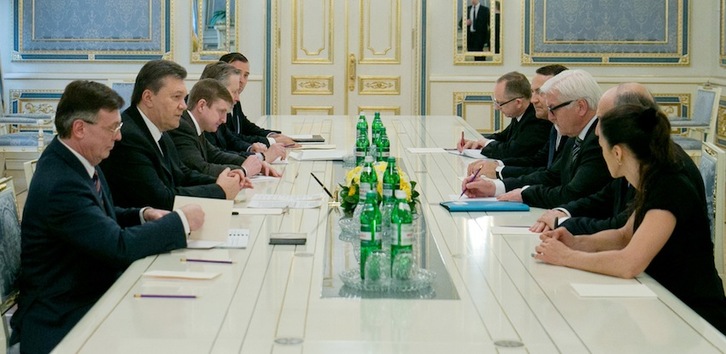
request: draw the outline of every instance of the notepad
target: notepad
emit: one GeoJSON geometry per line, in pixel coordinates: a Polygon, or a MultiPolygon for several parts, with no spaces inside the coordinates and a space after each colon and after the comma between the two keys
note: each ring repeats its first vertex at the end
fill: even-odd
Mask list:
{"type": "Polygon", "coordinates": [[[225,242],[205,240],[188,240],[186,249],[200,249],[223,248],[228,248],[243,249],[247,247],[250,234],[248,229],[229,229],[227,238],[225,242]]]}
{"type": "Polygon", "coordinates": [[[294,135],[288,135],[292,140],[299,143],[302,142],[324,142],[325,140],[321,135],[305,134],[296,134],[294,135]]]}
{"type": "Polygon", "coordinates": [[[265,194],[255,194],[248,204],[248,208],[268,208],[272,209],[279,208],[304,209],[317,208],[322,205],[323,198],[323,194],[295,195],[265,194]]]}
{"type": "Polygon", "coordinates": [[[446,150],[442,148],[420,148],[410,147],[406,149],[411,153],[418,154],[444,153],[446,153],[446,150]]]}
{"type": "Polygon", "coordinates": [[[250,215],[278,215],[282,214],[286,212],[287,208],[232,208],[232,214],[235,215],[250,215]]]}
{"type": "Polygon", "coordinates": [[[221,274],[217,272],[201,272],[179,271],[168,271],[157,270],[153,271],[148,271],[142,274],[147,277],[162,278],[175,279],[196,280],[209,280],[215,278],[221,274]]]}
{"type": "Polygon", "coordinates": [[[482,149],[464,149],[463,151],[463,155],[470,158],[479,159],[484,159],[488,158],[486,156],[481,154],[482,149]]]}
{"type": "Polygon", "coordinates": [[[579,296],[586,297],[632,297],[653,298],[657,298],[657,295],[649,288],[645,285],[640,283],[634,284],[595,284],[571,283],[572,287],[579,296]]]}
{"type": "Polygon", "coordinates": [[[294,151],[290,152],[289,157],[296,160],[301,161],[342,161],[345,154],[345,150],[301,150],[299,151],[294,151]]]}
{"type": "Polygon", "coordinates": [[[191,232],[189,239],[192,240],[215,241],[222,243],[226,242],[231,224],[231,213],[233,205],[233,201],[207,198],[202,198],[183,196],[175,196],[173,209],[175,210],[189,204],[196,204],[200,205],[205,215],[204,223],[200,229],[191,232]]]}

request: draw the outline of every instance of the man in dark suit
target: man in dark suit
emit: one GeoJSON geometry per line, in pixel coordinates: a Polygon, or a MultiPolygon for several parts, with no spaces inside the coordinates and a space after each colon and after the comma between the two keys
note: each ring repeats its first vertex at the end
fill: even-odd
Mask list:
{"type": "Polygon", "coordinates": [[[116,207],[103,175],[95,166],[108,155],[115,142],[121,139],[119,109],[123,104],[123,99],[106,85],[88,81],[74,81],[67,86],[58,104],[55,121],[58,134],[41,155],[29,190],[22,220],[22,244],[19,306],[12,318],[13,333],[12,342],[20,341],[22,353],[46,353],[52,350],[133,261],[150,255],[186,247],[186,234],[202,226],[204,215],[199,205],[188,205],[174,212],[149,208],[124,209],[116,207]]]}
{"type": "Polygon", "coordinates": [[[184,100],[187,91],[183,80],[186,76],[186,70],[174,62],[163,60],[154,60],[146,63],[137,76],[132,97],[131,106],[122,113],[124,139],[117,144],[108,158],[100,165],[108,179],[112,194],[120,206],[149,205],[160,208],[172,208],[175,195],[180,195],[224,199],[233,199],[245,184],[245,178],[242,173],[229,170],[222,171],[216,178],[187,168],[181,161],[172,140],[166,131],[179,127],[180,116],[187,107],[184,100]]]}
{"type": "Polygon", "coordinates": [[[510,72],[500,77],[497,81],[494,88],[494,107],[507,117],[511,118],[511,122],[503,131],[488,135],[480,140],[468,140],[460,139],[457,148],[461,151],[465,149],[476,149],[481,148],[481,154],[494,159],[532,155],[543,146],[548,139],[548,133],[552,125],[548,120],[538,119],[535,114],[535,108],[530,102],[532,91],[528,80],[523,74],[516,72],[510,72]]]}
{"type": "MultiPolygon", "coordinates": [[[[181,119],[179,128],[168,131],[179,153],[181,161],[189,168],[215,177],[226,169],[237,170],[241,168],[245,176],[253,176],[263,171],[266,175],[279,176],[266,162],[258,160],[256,156],[243,157],[238,154],[229,153],[222,151],[208,142],[202,132],[213,132],[225,121],[227,112],[231,109],[233,100],[226,87],[216,80],[211,78],[198,81],[191,90],[188,102],[191,108],[183,113],[181,119]]],[[[239,82],[237,78],[233,78],[235,83],[239,82]]]]}
{"type": "Polygon", "coordinates": [[[490,34],[490,11],[489,7],[481,5],[479,0],[472,0],[471,5],[467,7],[467,18],[466,22],[467,26],[467,51],[472,52],[483,52],[485,47],[489,48],[490,34]]]}
{"type": "MultiPolygon", "coordinates": [[[[502,179],[508,177],[515,177],[528,174],[539,170],[543,170],[551,166],[559,157],[568,138],[559,134],[555,126],[551,126],[548,140],[536,153],[523,156],[511,157],[504,157],[497,160],[491,159],[478,160],[471,163],[468,167],[468,175],[472,174],[481,167],[480,175],[492,178],[497,178],[502,179]]],[[[548,80],[568,68],[558,64],[553,64],[538,68],[531,82],[531,102],[535,109],[535,114],[538,119],[548,120],[548,114],[545,103],[540,94],[540,87],[548,80]]]]}
{"type": "MultiPolygon", "coordinates": [[[[603,230],[620,228],[625,224],[630,214],[628,206],[635,194],[635,189],[622,177],[614,180],[596,193],[567,203],[545,212],[531,228],[532,232],[542,232],[561,226],[567,228],[573,235],[589,235],[603,230]]],[[[603,94],[598,104],[597,116],[602,116],[614,107],[626,104],[636,104],[659,109],[653,97],[646,87],[637,83],[625,83],[609,89],[603,94]]],[[[686,161],[690,158],[684,150],[676,145],[675,150],[677,158],[682,161],[686,161]]],[[[684,164],[693,178],[698,178],[700,173],[694,164],[684,164]]]]}
{"type": "MultiPolygon", "coordinates": [[[[214,133],[205,133],[207,139],[214,145],[225,151],[234,152],[250,152],[257,153],[266,151],[272,144],[278,144],[281,146],[295,146],[296,144],[291,138],[276,130],[271,130],[262,128],[251,122],[243,112],[239,100],[237,99],[231,112],[227,117],[227,121],[214,133]]],[[[245,89],[250,73],[250,67],[248,59],[240,53],[234,52],[223,55],[220,59],[220,61],[230,64],[241,71],[240,84],[238,95],[245,89]]]]}
{"type": "Polygon", "coordinates": [[[566,70],[545,83],[541,89],[548,106],[549,115],[562,134],[571,137],[563,152],[563,157],[549,169],[515,178],[507,178],[502,181],[489,179],[485,177],[469,183],[467,177],[462,183],[470,197],[477,196],[492,196],[497,195],[499,200],[523,202],[531,206],[543,208],[551,208],[596,192],[611,180],[595,132],[597,126],[596,105],[600,97],[599,86],[589,73],[581,70],[566,70]]]}

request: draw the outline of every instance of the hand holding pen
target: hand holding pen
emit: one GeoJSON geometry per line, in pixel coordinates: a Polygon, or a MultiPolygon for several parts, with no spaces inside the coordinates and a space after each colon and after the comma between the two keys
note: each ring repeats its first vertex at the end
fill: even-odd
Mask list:
{"type": "Polygon", "coordinates": [[[464,131],[462,131],[460,140],[457,145],[457,148],[459,152],[462,152],[464,150],[466,143],[466,141],[464,137],[464,131]]]}
{"type": "Polygon", "coordinates": [[[467,190],[466,185],[467,184],[472,182],[476,179],[480,172],[482,168],[482,166],[480,166],[472,176],[464,185],[462,189],[462,191],[459,197],[459,199],[464,195],[467,190]]]}

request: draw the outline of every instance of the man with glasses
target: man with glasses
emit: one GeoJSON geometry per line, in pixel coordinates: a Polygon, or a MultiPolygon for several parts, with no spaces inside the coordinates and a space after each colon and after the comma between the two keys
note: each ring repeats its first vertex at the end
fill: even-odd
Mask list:
{"type": "Polygon", "coordinates": [[[595,132],[597,125],[596,109],[601,93],[599,86],[589,73],[582,70],[567,70],[550,79],[540,89],[547,105],[549,117],[557,126],[561,134],[571,137],[562,153],[562,157],[548,169],[518,177],[501,180],[494,180],[484,177],[469,183],[469,176],[463,180],[462,185],[469,197],[485,197],[498,196],[498,200],[523,202],[533,207],[552,208],[582,197],[595,193],[611,180],[595,132]]]}
{"type": "Polygon", "coordinates": [[[115,143],[122,139],[119,110],[124,100],[106,85],[89,81],[73,81],[66,88],[59,102],[56,112],[55,123],[58,135],[41,154],[25,204],[21,230],[21,274],[19,280],[19,306],[12,318],[13,333],[11,343],[21,342],[21,353],[46,353],[51,351],[116,280],[119,275],[135,260],[151,255],[186,247],[186,236],[190,231],[199,229],[204,221],[204,213],[198,205],[187,205],[174,212],[149,208],[122,209],[115,206],[103,174],[96,166],[108,156],[115,143]]]}
{"type": "MultiPolygon", "coordinates": [[[[468,174],[471,175],[481,167],[480,175],[492,178],[497,178],[502,179],[508,177],[516,177],[527,174],[550,167],[561,155],[561,153],[568,138],[559,134],[554,123],[550,129],[548,142],[543,145],[535,154],[517,157],[507,157],[496,160],[492,159],[477,160],[471,163],[468,167],[468,174]]],[[[531,102],[535,109],[536,117],[543,120],[548,120],[548,113],[546,104],[541,96],[540,89],[545,82],[563,71],[568,70],[565,66],[558,64],[553,64],[538,68],[531,82],[531,91],[532,93],[531,102]]]]}
{"type": "Polygon", "coordinates": [[[523,74],[516,72],[510,72],[500,77],[497,81],[494,88],[494,108],[500,111],[506,117],[511,118],[511,123],[503,131],[485,136],[482,140],[466,140],[462,137],[458,142],[457,147],[460,152],[466,149],[481,149],[481,154],[489,158],[496,159],[533,155],[547,142],[551,125],[548,120],[537,119],[534,106],[530,102],[532,95],[530,83],[523,74]]]}

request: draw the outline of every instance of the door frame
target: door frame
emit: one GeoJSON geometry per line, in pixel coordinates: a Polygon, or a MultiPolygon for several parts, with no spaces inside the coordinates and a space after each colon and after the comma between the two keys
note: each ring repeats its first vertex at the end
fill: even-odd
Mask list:
{"type": "MultiPolygon", "coordinates": [[[[278,114],[279,102],[279,90],[277,77],[279,73],[280,50],[286,50],[277,46],[280,40],[279,13],[279,0],[266,0],[265,29],[265,43],[263,83],[264,96],[263,109],[263,114],[268,115],[278,114]]],[[[412,106],[415,113],[422,115],[427,114],[428,68],[428,49],[426,44],[427,32],[427,0],[418,0],[419,23],[414,41],[417,45],[416,57],[418,65],[418,77],[414,74],[412,78],[413,82],[414,100],[412,106]]]]}

